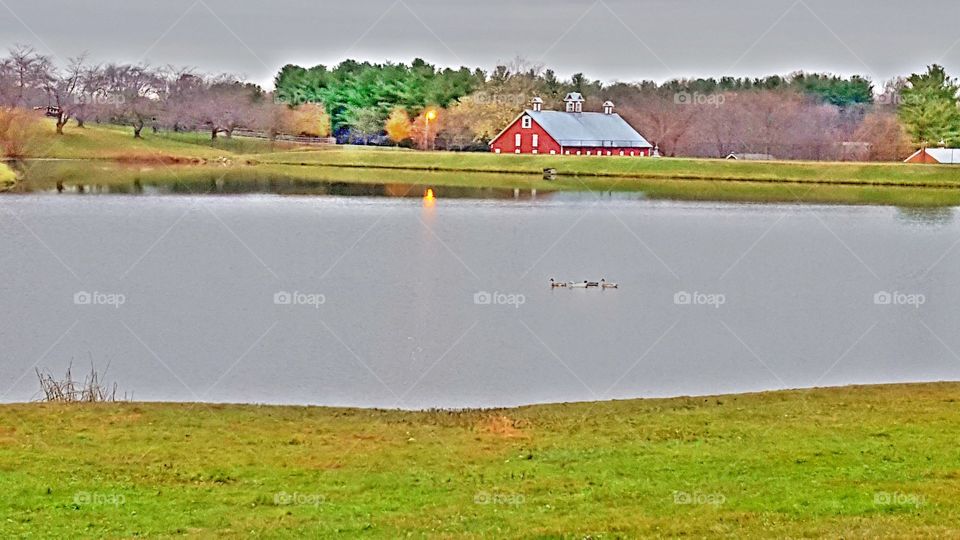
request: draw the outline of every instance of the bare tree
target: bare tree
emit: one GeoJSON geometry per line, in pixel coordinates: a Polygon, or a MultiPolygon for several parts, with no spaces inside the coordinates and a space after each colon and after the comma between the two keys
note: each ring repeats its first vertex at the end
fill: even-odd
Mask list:
{"type": "Polygon", "coordinates": [[[31,108],[46,105],[46,87],[51,75],[52,63],[48,57],[39,53],[33,47],[18,45],[9,50],[9,55],[0,61],[0,105],[7,107],[18,107],[31,108]]]}
{"type": "Polygon", "coordinates": [[[127,65],[109,64],[104,68],[103,73],[105,84],[104,88],[108,94],[116,97],[117,105],[111,116],[113,120],[129,125],[133,128],[134,138],[142,138],[141,133],[146,124],[153,121],[159,113],[164,85],[161,76],[154,70],[146,65],[127,65]]]}
{"type": "Polygon", "coordinates": [[[48,98],[48,102],[53,108],[57,135],[62,135],[64,127],[80,108],[86,106],[87,96],[83,96],[85,80],[89,70],[85,64],[85,54],[75,58],[70,59],[68,66],[62,70],[54,68],[50,69],[49,76],[45,78],[44,85],[48,98]]]}

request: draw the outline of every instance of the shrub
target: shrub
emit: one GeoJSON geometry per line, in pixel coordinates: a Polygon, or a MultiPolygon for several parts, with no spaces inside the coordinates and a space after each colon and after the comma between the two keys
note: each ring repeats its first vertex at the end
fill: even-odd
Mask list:
{"type": "Polygon", "coordinates": [[[0,152],[6,158],[22,158],[32,154],[47,136],[39,114],[22,108],[0,108],[0,152]]]}

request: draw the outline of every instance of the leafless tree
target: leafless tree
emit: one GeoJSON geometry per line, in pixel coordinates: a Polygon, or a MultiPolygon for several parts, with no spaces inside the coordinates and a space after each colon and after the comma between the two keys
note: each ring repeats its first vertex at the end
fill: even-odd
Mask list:
{"type": "Polygon", "coordinates": [[[9,50],[8,56],[0,60],[0,105],[7,107],[17,107],[32,108],[46,105],[46,86],[51,75],[52,63],[48,57],[39,53],[33,47],[18,45],[9,50]]]}
{"type": "Polygon", "coordinates": [[[141,133],[146,124],[155,120],[159,113],[164,85],[161,77],[155,70],[146,65],[128,65],[109,64],[103,69],[104,89],[107,93],[115,98],[116,106],[110,116],[113,120],[132,126],[135,138],[141,138],[141,133]]]}
{"type": "Polygon", "coordinates": [[[85,64],[85,54],[75,58],[70,59],[68,66],[61,70],[54,68],[49,69],[49,76],[44,79],[44,84],[48,99],[48,103],[53,107],[55,118],[56,133],[62,136],[64,126],[74,117],[79,109],[87,107],[87,100],[94,96],[84,96],[85,84],[85,78],[88,74],[89,69],[85,64]]]}

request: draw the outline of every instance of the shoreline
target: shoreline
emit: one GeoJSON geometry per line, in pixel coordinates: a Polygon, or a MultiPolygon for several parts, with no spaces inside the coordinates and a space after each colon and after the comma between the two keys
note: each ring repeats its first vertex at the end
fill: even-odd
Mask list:
{"type": "MultiPolygon", "coordinates": [[[[629,172],[574,170],[557,169],[555,177],[568,179],[591,178],[638,180],[679,181],[756,184],[778,184],[800,186],[886,187],[960,190],[960,167],[956,167],[957,180],[925,181],[861,180],[834,178],[806,178],[792,177],[773,178],[754,176],[732,176],[629,172]]],[[[542,171],[531,169],[457,167],[430,165],[401,165],[366,163],[358,164],[317,161],[262,161],[235,155],[238,162],[227,165],[233,167],[267,168],[276,166],[293,167],[451,173],[526,176],[538,180],[543,178],[542,171]]],[[[224,166],[215,159],[173,156],[122,158],[92,156],[80,158],[74,157],[33,157],[20,159],[2,158],[1,163],[109,163],[132,166],[166,165],[175,167],[210,166],[224,166]]],[[[775,167],[780,166],[786,167],[800,165],[846,166],[851,167],[861,166],[896,165],[892,163],[850,162],[835,162],[772,161],[752,163],[775,167]]],[[[727,160],[694,158],[633,158],[638,159],[665,159],[688,163],[703,161],[725,163],[727,160]]],[[[559,189],[573,191],[592,191],[585,185],[580,189],[559,189]]]]}
{"type": "Polygon", "coordinates": [[[112,402],[62,404],[40,400],[0,402],[0,409],[32,405],[79,406],[143,405],[192,408],[198,407],[273,409],[301,409],[328,412],[356,412],[418,414],[478,414],[554,408],[630,404],[668,403],[678,401],[748,398],[767,399],[809,393],[846,391],[876,391],[945,386],[960,386],[960,381],[940,380],[902,383],[853,384],[830,386],[802,387],[758,391],[704,394],[687,394],[663,397],[643,397],[615,398],[593,401],[589,400],[527,403],[503,406],[454,408],[434,407],[416,409],[340,405],[308,404],[291,404],[264,402],[175,401],[153,400],[119,400],[112,402]]]}

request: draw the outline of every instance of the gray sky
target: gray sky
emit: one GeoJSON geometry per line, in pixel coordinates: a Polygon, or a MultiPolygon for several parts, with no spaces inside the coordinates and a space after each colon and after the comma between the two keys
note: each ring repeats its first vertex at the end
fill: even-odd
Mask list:
{"type": "Polygon", "coordinates": [[[607,82],[732,74],[754,76],[798,70],[868,75],[877,81],[922,70],[929,63],[942,62],[954,76],[960,73],[960,3],[955,0],[917,0],[908,3],[885,0],[513,0],[375,0],[331,1],[271,0],[256,2],[232,0],[0,0],[0,47],[24,42],[63,59],[86,50],[94,61],[146,61],[242,75],[266,85],[284,63],[333,65],[345,58],[406,61],[418,56],[440,65],[490,68],[518,56],[548,65],[565,78],[578,71],[607,82]]]}

